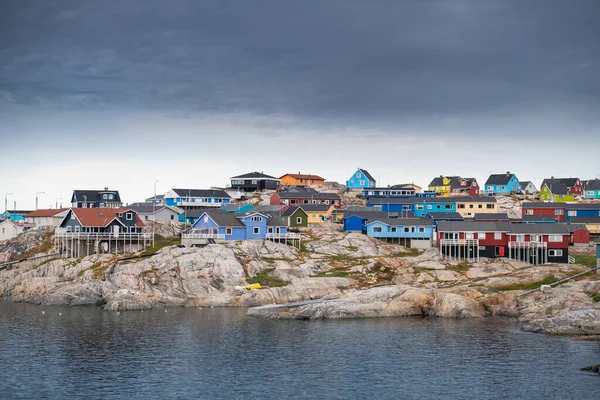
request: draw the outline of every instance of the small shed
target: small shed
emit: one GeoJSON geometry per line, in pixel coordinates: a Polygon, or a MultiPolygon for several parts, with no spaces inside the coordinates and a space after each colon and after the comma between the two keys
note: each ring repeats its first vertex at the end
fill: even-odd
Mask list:
{"type": "Polygon", "coordinates": [[[586,226],[582,224],[567,224],[570,232],[570,244],[574,246],[585,246],[589,245],[590,241],[590,234],[586,226]]]}

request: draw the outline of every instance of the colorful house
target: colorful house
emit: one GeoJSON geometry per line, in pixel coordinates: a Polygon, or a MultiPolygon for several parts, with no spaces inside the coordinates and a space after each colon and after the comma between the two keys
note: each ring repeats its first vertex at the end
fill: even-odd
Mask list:
{"type": "Polygon", "coordinates": [[[311,224],[317,223],[321,223],[325,221],[330,221],[332,213],[336,206],[329,204],[302,204],[298,206],[307,213],[308,217],[308,223],[311,224]]]}
{"type": "Polygon", "coordinates": [[[300,186],[304,187],[318,185],[324,185],[326,179],[317,175],[305,174],[299,174],[286,174],[280,177],[280,184],[283,186],[300,186]]]}
{"type": "Polygon", "coordinates": [[[456,200],[451,198],[435,197],[437,198],[409,198],[369,199],[369,206],[379,208],[385,212],[396,212],[402,214],[402,213],[411,212],[418,217],[424,217],[427,213],[444,212],[456,212],[456,200]]]}
{"type": "Polygon", "coordinates": [[[570,193],[568,187],[563,183],[544,183],[542,186],[539,197],[540,201],[561,203],[572,202],[575,200],[574,195],[570,193]]]}
{"type": "Polygon", "coordinates": [[[566,217],[566,221],[570,221],[574,217],[593,217],[600,216],[600,203],[575,203],[571,204],[565,204],[566,217]]]}
{"type": "Polygon", "coordinates": [[[182,245],[189,246],[221,241],[252,240],[283,239],[289,236],[287,230],[287,224],[278,216],[252,212],[245,214],[222,213],[215,210],[204,211],[193,225],[192,229],[182,234],[182,245]]]}
{"type": "Polygon", "coordinates": [[[449,196],[468,196],[472,197],[479,196],[480,192],[479,190],[479,186],[475,178],[471,178],[453,177],[450,183],[449,192],[449,196]]]}
{"type": "Polygon", "coordinates": [[[425,218],[399,218],[395,219],[383,218],[376,218],[366,223],[366,234],[367,236],[397,243],[410,248],[416,248],[423,249],[430,248],[432,244],[433,232],[433,220],[425,218]]]}
{"type": "Polygon", "coordinates": [[[343,208],[342,199],[335,193],[331,193],[319,192],[311,188],[295,187],[288,190],[277,192],[270,197],[270,205],[283,205],[290,206],[308,204],[319,204],[334,205],[336,209],[343,208]]]}
{"type": "Polygon", "coordinates": [[[26,214],[24,218],[25,222],[37,226],[59,226],[60,223],[66,215],[69,209],[61,208],[59,209],[39,209],[30,213],[26,214]]]}
{"type": "Polygon", "coordinates": [[[232,213],[247,213],[256,209],[255,208],[252,204],[246,203],[247,204],[238,203],[228,203],[230,204],[223,205],[220,209],[221,212],[232,213]]]}
{"type": "Polygon", "coordinates": [[[522,194],[529,195],[533,195],[537,193],[537,189],[534,184],[530,181],[521,181],[520,184],[520,193],[522,194]]]}
{"type": "Polygon", "coordinates": [[[308,216],[306,212],[301,208],[297,206],[293,206],[287,208],[281,215],[282,220],[286,223],[288,227],[295,227],[293,228],[302,227],[308,227],[308,216]]]}
{"type": "Polygon", "coordinates": [[[344,231],[351,232],[366,232],[366,224],[369,220],[380,219],[390,219],[390,213],[380,211],[372,210],[369,211],[350,211],[344,213],[343,223],[343,227],[344,231]]]}
{"type": "Polygon", "coordinates": [[[255,171],[246,174],[235,176],[230,178],[230,182],[231,188],[243,192],[258,192],[266,190],[275,190],[280,184],[280,179],[263,173],[255,171]]]}
{"type": "Polygon", "coordinates": [[[363,169],[359,168],[346,182],[346,189],[354,189],[375,188],[376,186],[376,181],[371,174],[367,171],[363,169]]]}
{"type": "Polygon", "coordinates": [[[534,202],[522,202],[522,216],[538,216],[542,215],[551,216],[558,222],[566,222],[566,203],[556,203],[534,202]]]}
{"type": "Polygon", "coordinates": [[[494,195],[498,194],[500,195],[507,194],[511,194],[518,193],[521,189],[519,181],[515,174],[513,174],[509,171],[507,171],[506,174],[493,174],[489,177],[484,186],[486,193],[494,195]]]}
{"type": "Polygon", "coordinates": [[[571,234],[571,239],[570,244],[574,246],[588,246],[590,242],[590,233],[585,224],[566,224],[571,234]]]}
{"type": "Polygon", "coordinates": [[[214,208],[219,208],[230,203],[231,199],[229,195],[225,191],[216,189],[170,189],[164,196],[164,202],[166,206],[175,207],[191,210],[191,209],[214,208]]]}
{"type": "Polygon", "coordinates": [[[457,176],[448,176],[448,177],[440,175],[440,176],[433,179],[428,186],[428,191],[436,193],[437,196],[444,197],[448,197],[450,194],[450,188],[451,182],[455,179],[461,178],[457,176]]]}
{"type": "Polygon", "coordinates": [[[4,218],[9,220],[12,221],[21,222],[25,222],[25,216],[33,212],[34,211],[28,210],[8,210],[3,214],[2,214],[4,218]]]}
{"type": "Polygon", "coordinates": [[[571,217],[570,224],[581,224],[585,225],[589,233],[594,234],[600,234],[600,216],[583,216],[581,217],[571,217]]]}
{"type": "Polygon", "coordinates": [[[103,190],[74,190],[72,195],[71,202],[73,208],[118,208],[122,207],[122,203],[119,192],[116,190],[111,190],[107,187],[103,190]]]}
{"type": "Polygon", "coordinates": [[[593,180],[589,180],[586,184],[584,192],[584,198],[589,199],[600,199],[600,179],[595,179],[593,180]]]}
{"type": "Polygon", "coordinates": [[[510,222],[510,219],[507,213],[476,213],[473,217],[474,221],[500,222],[510,222]]]}
{"type": "Polygon", "coordinates": [[[476,213],[480,214],[485,213],[495,214],[498,213],[497,201],[495,197],[488,196],[480,197],[473,197],[470,196],[466,197],[456,198],[456,212],[460,213],[464,217],[473,217],[476,213]]]}
{"type": "Polygon", "coordinates": [[[582,183],[579,178],[556,178],[552,177],[549,179],[544,179],[541,186],[542,188],[546,183],[550,188],[554,185],[562,185],[564,184],[567,188],[569,194],[580,196],[584,194],[584,187],[582,183]]]}

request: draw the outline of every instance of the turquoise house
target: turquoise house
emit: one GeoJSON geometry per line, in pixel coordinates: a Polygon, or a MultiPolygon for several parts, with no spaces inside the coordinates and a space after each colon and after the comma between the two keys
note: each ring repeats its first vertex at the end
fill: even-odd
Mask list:
{"type": "Polygon", "coordinates": [[[508,170],[506,174],[493,174],[489,177],[484,186],[486,192],[490,193],[494,195],[511,194],[517,193],[521,191],[521,186],[519,181],[515,174],[510,173],[508,170]]]}
{"type": "Polygon", "coordinates": [[[400,213],[399,216],[403,216],[402,213],[414,213],[414,216],[419,217],[424,217],[430,213],[453,213],[457,211],[455,198],[449,197],[439,197],[437,198],[402,198],[370,199],[368,204],[372,207],[376,207],[385,212],[395,212],[400,213]]]}
{"type": "Polygon", "coordinates": [[[369,220],[366,225],[366,235],[374,238],[381,239],[406,246],[406,247],[422,249],[430,248],[432,244],[434,220],[426,218],[399,218],[395,219],[385,218],[376,218],[378,219],[369,220]]]}
{"type": "Polygon", "coordinates": [[[587,183],[584,190],[584,198],[589,199],[600,199],[600,179],[595,179],[587,182],[587,183]]]}
{"type": "Polygon", "coordinates": [[[13,210],[11,211],[7,211],[3,214],[4,218],[9,220],[11,221],[15,221],[24,222],[25,220],[25,215],[26,215],[32,212],[33,211],[17,210],[13,210]]]}
{"type": "Polygon", "coordinates": [[[230,213],[247,213],[251,211],[255,208],[252,204],[245,204],[231,203],[221,207],[220,210],[221,212],[230,213]]]}
{"type": "Polygon", "coordinates": [[[366,170],[359,168],[346,182],[346,189],[355,189],[376,188],[376,180],[366,170]]]}

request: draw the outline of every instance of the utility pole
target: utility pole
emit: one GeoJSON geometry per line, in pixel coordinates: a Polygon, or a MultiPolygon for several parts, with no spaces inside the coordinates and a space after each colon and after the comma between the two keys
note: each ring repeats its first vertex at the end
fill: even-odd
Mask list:
{"type": "Polygon", "coordinates": [[[38,195],[41,194],[45,194],[45,192],[37,192],[36,195],[36,209],[35,207],[36,211],[38,208],[38,204],[39,200],[38,195]]]}
{"type": "Polygon", "coordinates": [[[155,214],[156,198],[156,185],[159,181],[160,180],[156,180],[154,183],[154,192],[153,211],[153,215],[154,221],[152,221],[153,226],[152,224],[153,230],[152,228],[153,238],[153,243],[152,247],[156,246],[155,245],[155,238],[154,240],[155,232],[155,228],[156,218],[155,214]]]}

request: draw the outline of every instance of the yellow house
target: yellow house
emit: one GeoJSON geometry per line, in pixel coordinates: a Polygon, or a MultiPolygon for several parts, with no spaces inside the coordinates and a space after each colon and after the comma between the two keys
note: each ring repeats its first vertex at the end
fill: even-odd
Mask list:
{"type": "Polygon", "coordinates": [[[304,186],[302,187],[317,185],[324,185],[326,179],[317,175],[305,174],[286,174],[280,177],[280,184],[284,186],[304,186]]]}
{"type": "Polygon", "coordinates": [[[590,234],[600,234],[600,216],[582,216],[578,217],[570,217],[570,224],[581,224],[585,225],[590,234]]]}
{"type": "Polygon", "coordinates": [[[298,206],[308,215],[308,224],[320,223],[331,220],[332,213],[335,209],[335,205],[321,204],[302,204],[298,206]]]}
{"type": "Polygon", "coordinates": [[[429,185],[428,190],[436,193],[438,197],[449,197],[450,193],[450,186],[453,179],[458,177],[448,177],[440,176],[433,179],[429,185]]]}
{"type": "Polygon", "coordinates": [[[476,214],[494,214],[499,213],[496,198],[488,196],[478,197],[456,197],[456,211],[463,217],[472,218],[476,214]]]}

